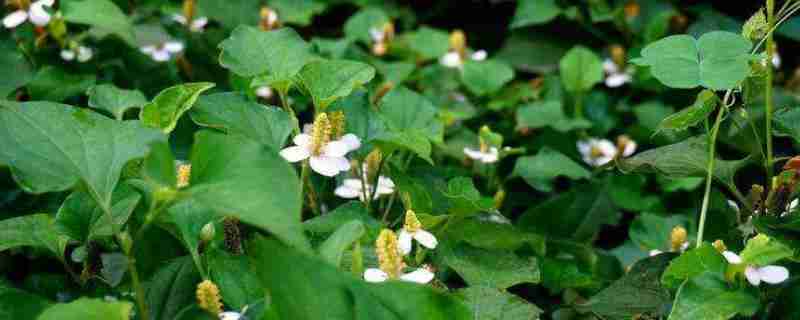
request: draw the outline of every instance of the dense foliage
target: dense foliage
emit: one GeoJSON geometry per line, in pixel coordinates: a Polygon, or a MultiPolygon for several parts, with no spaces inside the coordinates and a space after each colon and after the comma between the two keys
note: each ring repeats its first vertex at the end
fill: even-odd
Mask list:
{"type": "Polygon", "coordinates": [[[564,319],[800,319],[800,213],[797,208],[800,157],[794,157],[800,140],[800,69],[790,69],[800,35],[799,0],[765,0],[741,18],[703,2],[690,6],[670,0],[532,0],[479,2],[486,8],[509,8],[501,34],[479,33],[466,20],[437,24],[436,16],[456,11],[461,1],[440,1],[431,8],[414,3],[362,0],[7,0],[0,38],[0,319],[80,320],[254,319],[376,319],[475,320],[564,319]]]}

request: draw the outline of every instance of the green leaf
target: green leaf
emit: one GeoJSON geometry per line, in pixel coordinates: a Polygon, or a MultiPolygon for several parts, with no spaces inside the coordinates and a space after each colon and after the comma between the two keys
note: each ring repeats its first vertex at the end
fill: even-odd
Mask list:
{"type": "Polygon", "coordinates": [[[347,39],[360,41],[366,43],[371,43],[372,39],[370,33],[370,29],[375,28],[382,28],[390,19],[384,11],[378,7],[374,6],[360,10],[346,21],[343,28],[345,36],[347,39]]]}
{"type": "Polygon", "coordinates": [[[774,130],[774,134],[781,136],[788,136],[800,144],[800,108],[786,108],[775,113],[773,120],[774,130]]]}
{"type": "Polygon", "coordinates": [[[381,150],[383,154],[389,154],[397,150],[407,150],[411,152],[429,163],[433,165],[433,161],[430,156],[431,154],[431,144],[426,134],[422,132],[414,130],[410,130],[407,132],[384,132],[373,138],[372,142],[376,144],[381,150]]]}
{"type": "Polygon", "coordinates": [[[559,68],[563,85],[566,90],[572,93],[585,92],[589,91],[592,87],[603,79],[603,74],[602,63],[599,57],[592,52],[591,50],[581,46],[576,46],[566,53],[559,63],[559,68]]]}
{"type": "Polygon", "coordinates": [[[55,226],[61,234],[65,235],[74,240],[84,243],[102,237],[112,236],[114,230],[121,230],[141,199],[141,195],[129,186],[123,183],[114,190],[111,200],[111,220],[97,204],[93,199],[91,195],[83,191],[75,191],[66,198],[57,213],[55,220],[55,226]]]}
{"type": "Polygon", "coordinates": [[[603,225],[615,225],[621,217],[606,192],[604,184],[594,183],[580,185],[569,192],[558,195],[524,212],[518,221],[518,225],[521,229],[544,235],[584,242],[591,241],[603,225]]]}
{"type": "Polygon", "coordinates": [[[66,240],[61,238],[56,230],[52,217],[47,214],[42,213],[23,216],[2,220],[0,220],[0,251],[4,251],[10,249],[25,246],[44,248],[55,254],[56,257],[63,258],[66,240]]]}
{"type": "Polygon", "coordinates": [[[282,21],[303,26],[309,25],[313,16],[322,11],[327,4],[312,0],[270,0],[268,3],[269,7],[275,10],[282,21]]]}
{"type": "Polygon", "coordinates": [[[538,319],[543,312],[539,307],[513,294],[494,288],[483,286],[471,286],[457,291],[458,295],[462,296],[471,309],[473,320],[529,320],[538,319]]]}
{"type": "Polygon", "coordinates": [[[464,216],[494,209],[494,199],[482,196],[473,183],[472,178],[466,177],[456,177],[448,181],[446,190],[442,190],[442,194],[447,198],[448,204],[448,213],[455,216],[464,216]]]}
{"type": "Polygon", "coordinates": [[[710,273],[718,275],[723,275],[728,265],[727,261],[723,257],[713,246],[706,243],[700,247],[692,249],[682,254],[673,260],[663,274],[660,281],[668,288],[676,288],[688,280],[705,273],[710,273]]]}
{"type": "Polygon", "coordinates": [[[230,134],[239,134],[276,149],[282,148],[292,130],[292,121],[288,113],[276,107],[267,106],[248,100],[245,95],[230,92],[213,94],[200,97],[190,112],[191,119],[198,125],[218,129],[230,134]]]}
{"type": "Polygon", "coordinates": [[[793,257],[794,253],[793,249],[777,240],[770,237],[764,234],[760,234],[755,237],[748,240],[744,250],[740,254],[743,263],[747,264],[751,264],[759,266],[765,266],[783,259],[793,257]]]}
{"type": "Polygon", "coordinates": [[[147,126],[160,129],[168,135],[174,129],[180,117],[194,105],[201,93],[213,87],[214,83],[200,82],[198,83],[186,83],[174,86],[163,90],[149,103],[143,106],[139,116],[142,122],[147,126]]]}
{"type": "Polygon", "coordinates": [[[342,257],[344,253],[352,244],[360,239],[365,233],[365,228],[363,223],[357,220],[352,220],[340,227],[321,244],[318,249],[321,259],[337,267],[341,265],[342,257]]]}
{"type": "Polygon", "coordinates": [[[195,291],[198,283],[202,281],[191,259],[187,256],[173,260],[159,269],[153,276],[148,283],[146,290],[146,299],[149,308],[151,319],[158,320],[174,319],[175,317],[185,306],[196,303],[195,291]]]}
{"type": "Polygon", "coordinates": [[[434,143],[439,143],[443,142],[444,125],[441,120],[437,117],[438,110],[427,98],[405,87],[400,86],[387,93],[381,100],[378,113],[385,122],[389,130],[395,131],[401,133],[412,131],[423,133],[427,139],[434,143]]]}
{"type": "Polygon", "coordinates": [[[0,319],[35,319],[45,309],[51,305],[51,302],[44,298],[0,283],[0,319]]]}
{"type": "Polygon", "coordinates": [[[177,231],[179,237],[191,255],[193,259],[200,261],[200,248],[201,234],[204,227],[208,224],[213,224],[217,216],[215,212],[206,206],[202,205],[197,201],[193,199],[188,199],[180,202],[167,209],[167,214],[162,216],[166,221],[171,223],[177,231]]]}
{"type": "Polygon", "coordinates": [[[34,68],[26,59],[21,50],[18,50],[16,42],[12,40],[0,40],[0,72],[6,76],[0,78],[0,99],[5,99],[12,92],[28,83],[34,77],[34,68]]]}
{"type": "Polygon", "coordinates": [[[753,316],[759,308],[759,298],[754,296],[743,287],[736,289],[731,289],[728,284],[719,276],[707,273],[698,277],[691,279],[683,284],[678,291],[673,307],[668,319],[673,320],[720,320],[731,319],[737,315],[746,316],[753,316]]]}
{"type": "Polygon", "coordinates": [[[322,60],[308,63],[301,69],[296,79],[298,86],[302,88],[312,99],[314,104],[319,110],[323,110],[337,99],[348,96],[354,89],[363,85],[370,81],[375,76],[375,69],[367,64],[359,62],[346,60],[322,60]]]}
{"type": "Polygon", "coordinates": [[[507,64],[498,60],[489,59],[484,61],[467,60],[464,64],[461,74],[461,80],[468,90],[474,94],[479,96],[483,96],[493,94],[514,78],[514,70],[507,64]]]}
{"type": "Polygon", "coordinates": [[[137,90],[131,90],[121,89],[111,84],[104,84],[92,87],[87,91],[88,99],[88,106],[95,109],[105,110],[110,113],[118,120],[122,120],[123,116],[127,110],[134,108],[140,108],[149,102],[143,93],[137,90]]]}
{"type": "Polygon", "coordinates": [[[218,285],[224,302],[230,309],[241,310],[246,306],[251,306],[265,299],[266,294],[256,275],[248,257],[232,255],[224,251],[216,250],[206,256],[212,280],[218,285]]]}
{"type": "Polygon", "coordinates": [[[671,246],[669,241],[672,229],[677,226],[681,226],[688,229],[688,219],[682,215],[673,215],[665,216],[657,214],[644,212],[635,217],[631,224],[629,232],[629,236],[634,243],[641,249],[646,251],[651,250],[669,251],[671,246]]]}
{"type": "Polygon", "coordinates": [[[545,146],[534,156],[519,157],[516,161],[512,176],[522,177],[529,185],[538,190],[545,192],[552,191],[552,183],[554,179],[560,176],[567,177],[574,180],[590,178],[591,173],[582,166],[561,153],[549,147],[545,146]]]}
{"type": "Polygon", "coordinates": [[[236,216],[242,221],[270,232],[286,243],[302,251],[309,251],[310,247],[302,232],[301,221],[301,194],[299,180],[293,168],[271,148],[249,139],[238,136],[226,135],[201,130],[195,137],[196,142],[192,150],[191,162],[193,167],[189,191],[196,201],[213,209],[221,216],[236,216]]]}
{"type": "Polygon", "coordinates": [[[66,22],[89,25],[95,29],[94,32],[115,34],[127,43],[133,45],[134,43],[133,27],[127,15],[111,0],[66,0],[61,3],[60,10],[66,22]]]}
{"type": "Polygon", "coordinates": [[[204,0],[196,2],[198,11],[212,20],[218,22],[227,29],[232,29],[244,25],[257,25],[259,22],[259,11],[264,2],[260,0],[239,0],[234,3],[228,0],[204,0]]]}
{"type": "Polygon", "coordinates": [[[511,251],[492,251],[473,247],[464,244],[453,247],[444,245],[437,249],[444,258],[446,264],[462,277],[466,283],[472,286],[487,286],[502,290],[520,283],[540,283],[541,275],[537,261],[535,257],[520,257],[511,251]]]}
{"type": "Polygon", "coordinates": [[[562,12],[562,9],[557,5],[555,0],[520,0],[517,5],[516,11],[510,26],[513,29],[533,25],[537,25],[546,23],[552,20],[562,12]]]}
{"type": "Polygon", "coordinates": [[[642,313],[657,314],[665,313],[666,307],[671,301],[670,291],[660,285],[659,279],[673,256],[669,255],[659,255],[641,260],[634,264],[623,277],[615,281],[608,287],[596,294],[586,302],[576,306],[577,311],[590,312],[605,319],[630,319],[642,313]]]}
{"type": "Polygon", "coordinates": [[[85,93],[88,88],[92,87],[95,83],[95,75],[91,74],[81,74],[69,72],[60,68],[52,66],[45,66],[37,71],[34,77],[28,84],[27,88],[32,99],[39,100],[46,100],[59,102],[71,97],[85,93]]]}
{"type": "Polygon", "coordinates": [[[661,130],[684,130],[697,125],[708,118],[708,117],[720,101],[714,92],[709,90],[704,90],[699,93],[694,103],[690,106],[678,112],[673,114],[662,120],[657,129],[656,134],[661,130]]]}
{"type": "Polygon", "coordinates": [[[80,298],[80,299],[67,303],[56,304],[45,310],[36,320],[129,320],[131,316],[133,304],[129,302],[108,302],[98,299],[80,298]]]}
{"type": "Polygon", "coordinates": [[[426,60],[437,59],[447,53],[449,49],[449,36],[447,32],[425,26],[422,26],[415,31],[408,34],[404,35],[407,40],[409,47],[419,55],[421,59],[426,60]]]}
{"type": "Polygon", "coordinates": [[[516,250],[527,244],[531,246],[537,253],[543,253],[545,249],[545,238],[540,235],[520,230],[510,223],[498,223],[487,220],[489,219],[470,218],[466,219],[458,219],[450,222],[446,230],[448,237],[454,240],[463,241],[474,247],[491,250],[516,250]]]}
{"type": "Polygon", "coordinates": [[[292,28],[283,28],[266,32],[250,26],[243,25],[236,28],[229,37],[219,44],[220,52],[219,62],[223,67],[242,77],[263,76],[257,80],[259,84],[269,85],[279,90],[288,91],[292,83],[292,79],[312,57],[309,44],[304,41],[292,28]]]}
{"type": "MultiPolygon", "coordinates": [[[[697,136],[677,143],[645,151],[629,158],[620,160],[617,166],[624,172],[654,172],[670,178],[705,177],[707,173],[706,167],[708,159],[708,144],[705,136],[697,136]]],[[[749,158],[733,161],[716,159],[713,176],[718,181],[730,187],[734,187],[734,174],[749,162],[749,158]]]]}
{"type": "Polygon", "coordinates": [[[158,131],[143,127],[139,121],[116,121],[87,110],[50,102],[0,103],[0,135],[0,145],[4,146],[0,152],[0,162],[10,166],[15,179],[25,191],[36,193],[59,191],[63,191],[75,186],[78,181],[85,183],[88,191],[106,213],[111,209],[111,196],[117,184],[122,168],[128,161],[145,156],[151,142],[164,141],[164,136],[158,131]],[[36,146],[35,154],[28,148],[32,145],[36,146]]]}
{"type": "Polygon", "coordinates": [[[313,234],[330,234],[352,221],[360,221],[372,238],[376,238],[382,226],[380,222],[369,214],[361,201],[351,201],[340,206],[324,215],[318,216],[307,220],[302,223],[305,230],[313,234]]]}
{"type": "Polygon", "coordinates": [[[749,51],[753,44],[738,34],[722,31],[715,31],[704,34],[698,40],[688,35],[680,35],[670,36],[650,44],[641,51],[642,57],[633,61],[638,64],[644,66],[650,66],[652,74],[665,85],[674,88],[682,88],[687,89],[701,86],[714,90],[723,90],[733,88],[746,78],[750,72],[750,67],[748,63],[751,57],[749,51]]]}
{"type": "Polygon", "coordinates": [[[250,242],[248,246],[251,262],[260,281],[271,294],[273,307],[279,319],[309,320],[326,319],[444,320],[465,320],[470,319],[468,308],[460,300],[426,286],[397,281],[374,284],[353,277],[347,272],[340,271],[329,264],[285,247],[276,242],[261,238],[250,242]]]}
{"type": "Polygon", "coordinates": [[[562,104],[560,100],[541,100],[521,106],[517,109],[516,114],[517,129],[521,129],[525,128],[532,129],[536,129],[546,127],[550,127],[559,132],[568,132],[577,129],[587,129],[592,127],[592,123],[585,119],[579,118],[569,118],[564,114],[562,104]]]}

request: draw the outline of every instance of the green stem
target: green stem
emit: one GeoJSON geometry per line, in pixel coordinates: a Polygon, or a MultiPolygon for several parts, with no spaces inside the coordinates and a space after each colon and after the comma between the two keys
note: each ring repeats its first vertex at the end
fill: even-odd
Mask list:
{"type": "MultiPolygon", "coordinates": [[[[767,36],[766,44],[767,58],[767,71],[765,79],[765,102],[766,148],[767,152],[764,165],[767,173],[767,181],[771,181],[773,174],[773,155],[772,134],[773,102],[773,70],[772,61],[775,49],[774,37],[771,31],[767,36]]],[[[775,24],[775,0],[767,0],[767,5],[768,24],[771,29],[775,24]]]]}
{"type": "Polygon", "coordinates": [[[136,266],[136,261],[132,254],[128,256],[128,266],[135,292],[137,304],[139,309],[140,315],[139,319],[144,320],[149,320],[149,311],[145,299],[145,292],[140,280],[138,272],[136,266]]]}
{"type": "Polygon", "coordinates": [[[574,100],[575,107],[574,111],[575,113],[574,117],[577,119],[582,119],[583,117],[583,109],[584,97],[583,92],[579,92],[574,96],[575,102],[574,100]]]}
{"type": "Polygon", "coordinates": [[[313,187],[310,182],[310,166],[308,160],[303,163],[301,171],[301,192],[306,192],[309,199],[309,204],[315,216],[321,215],[318,204],[316,195],[314,191],[313,187]]]}
{"type": "Polygon", "coordinates": [[[711,135],[708,142],[709,148],[708,156],[707,173],[704,196],[702,204],[697,236],[697,244],[698,248],[702,244],[704,232],[704,228],[709,204],[715,161],[715,146],[718,132],[727,107],[724,105],[727,100],[726,98],[725,101],[719,111],[711,131],[711,135]]]}
{"type": "Polygon", "coordinates": [[[291,107],[288,100],[288,90],[282,90],[277,90],[281,101],[282,106],[284,109],[290,116],[293,122],[293,127],[294,135],[300,134],[301,132],[299,124],[299,120],[296,115],[295,111],[291,107]]]}

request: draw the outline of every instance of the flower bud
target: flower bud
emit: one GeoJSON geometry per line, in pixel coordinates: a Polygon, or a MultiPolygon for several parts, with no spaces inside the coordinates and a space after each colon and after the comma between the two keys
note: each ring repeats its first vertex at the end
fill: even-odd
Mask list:
{"type": "Polygon", "coordinates": [[[634,0],[630,0],[632,1],[629,1],[625,4],[623,9],[625,17],[627,20],[631,20],[639,16],[641,12],[641,6],[634,0]]]}
{"type": "Polygon", "coordinates": [[[183,14],[186,19],[187,24],[192,22],[191,21],[193,20],[195,12],[195,0],[184,0],[182,8],[183,14]]]}
{"type": "Polygon", "coordinates": [[[206,224],[205,224],[201,230],[200,236],[201,242],[206,243],[210,242],[214,239],[215,233],[215,227],[213,223],[214,222],[210,222],[206,224]]]}
{"type": "Polygon", "coordinates": [[[458,29],[453,31],[450,35],[449,40],[450,49],[459,53],[463,58],[466,48],[466,37],[463,31],[458,29]]]}
{"type": "Polygon", "coordinates": [[[177,176],[177,187],[180,188],[186,187],[189,185],[191,172],[191,164],[180,163],[176,166],[177,176]]]}
{"type": "Polygon", "coordinates": [[[712,244],[713,247],[720,253],[727,251],[727,248],[723,240],[719,239],[716,239],[712,244]]]}
{"type": "Polygon", "coordinates": [[[219,289],[216,284],[209,280],[205,280],[197,285],[196,294],[197,303],[200,308],[215,316],[219,314],[223,311],[219,289]]]}
{"type": "Polygon", "coordinates": [[[681,226],[675,226],[672,230],[670,234],[670,243],[672,251],[680,251],[683,247],[687,240],[687,230],[681,226]]]}
{"type": "Polygon", "coordinates": [[[612,60],[617,66],[621,68],[625,66],[626,64],[626,52],[624,47],[620,45],[616,44],[615,44],[610,47],[610,55],[612,60]]]}

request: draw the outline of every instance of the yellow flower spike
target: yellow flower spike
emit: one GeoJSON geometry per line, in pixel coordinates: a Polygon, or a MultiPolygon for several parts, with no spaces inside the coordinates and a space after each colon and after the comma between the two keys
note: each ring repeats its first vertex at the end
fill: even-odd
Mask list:
{"type": "Polygon", "coordinates": [[[625,48],[620,45],[616,44],[610,47],[610,55],[612,60],[617,66],[621,68],[625,66],[626,62],[626,53],[625,48]]]}
{"type": "Polygon", "coordinates": [[[383,26],[384,42],[388,43],[389,42],[393,39],[395,32],[394,24],[390,21],[387,21],[383,26]]]}
{"type": "Polygon", "coordinates": [[[390,276],[389,278],[394,279],[398,278],[401,274],[403,263],[398,247],[398,242],[396,234],[392,231],[388,229],[383,229],[380,233],[376,241],[376,254],[378,258],[380,271],[381,270],[390,276]]]}
{"type": "Polygon", "coordinates": [[[720,253],[727,251],[727,248],[723,240],[719,239],[716,239],[712,244],[713,247],[720,253]]]}
{"type": "Polygon", "coordinates": [[[191,164],[178,164],[176,169],[177,173],[177,187],[180,188],[187,187],[189,184],[191,173],[191,164]]]}
{"type": "Polygon", "coordinates": [[[319,155],[322,153],[322,149],[330,140],[332,128],[328,117],[326,113],[320,113],[315,120],[312,127],[311,138],[312,136],[311,147],[311,151],[312,155],[319,155]]]}
{"type": "Polygon", "coordinates": [[[193,20],[195,12],[195,0],[184,0],[183,3],[182,10],[183,8],[183,14],[186,19],[187,24],[189,23],[193,20]]]}
{"type": "Polygon", "coordinates": [[[209,280],[205,280],[197,285],[196,294],[197,302],[199,307],[204,310],[215,316],[219,314],[223,311],[219,289],[216,284],[209,280]]]}
{"type": "Polygon", "coordinates": [[[680,251],[683,247],[687,240],[687,230],[681,226],[677,226],[672,229],[670,236],[670,243],[672,251],[680,251]]]}
{"type": "Polygon", "coordinates": [[[368,154],[365,160],[366,164],[366,168],[367,178],[369,183],[373,183],[375,178],[378,172],[382,159],[382,153],[376,148],[368,154]]]}
{"type": "Polygon", "coordinates": [[[459,53],[463,57],[465,53],[466,47],[466,37],[463,31],[458,29],[453,31],[450,35],[449,40],[450,49],[459,53]]]}
{"type": "Polygon", "coordinates": [[[422,225],[420,221],[418,219],[414,211],[412,210],[408,210],[406,211],[405,222],[404,227],[407,232],[412,233],[416,232],[421,229],[422,225]]]}
{"type": "Polygon", "coordinates": [[[328,118],[330,123],[331,131],[331,139],[338,139],[342,137],[345,133],[345,128],[346,122],[345,115],[343,111],[339,110],[339,111],[330,112],[328,118]]]}

